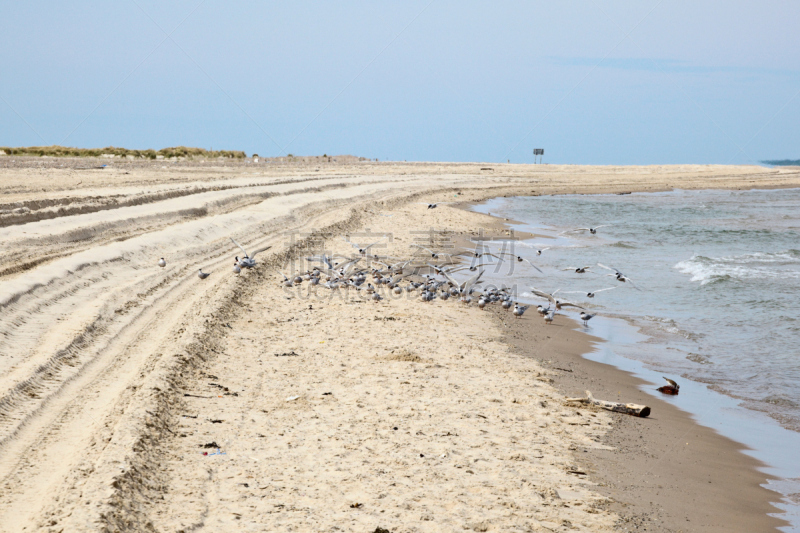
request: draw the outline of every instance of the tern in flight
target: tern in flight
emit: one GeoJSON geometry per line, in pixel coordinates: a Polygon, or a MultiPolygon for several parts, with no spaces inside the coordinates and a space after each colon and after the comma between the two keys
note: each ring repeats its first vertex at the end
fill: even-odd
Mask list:
{"type": "Polygon", "coordinates": [[[567,271],[573,271],[576,273],[582,274],[589,270],[592,267],[588,266],[584,266],[586,267],[570,267],[562,269],[560,270],[567,271]]]}
{"type": "Polygon", "coordinates": [[[381,242],[382,241],[376,241],[376,242],[363,247],[357,243],[351,241],[347,239],[344,240],[347,242],[357,250],[358,250],[359,254],[364,255],[368,252],[370,248],[381,242]]]}
{"type": "Polygon", "coordinates": [[[623,274],[615,268],[609,267],[599,263],[597,263],[598,266],[607,270],[614,272],[613,274],[609,274],[609,276],[614,276],[618,281],[623,282],[629,282],[632,286],[638,290],[640,290],[631,279],[623,274]]]}
{"type": "MultiPolygon", "coordinates": [[[[489,257],[493,257],[501,261],[505,261],[502,257],[495,254],[491,252],[478,253],[474,252],[467,252],[467,255],[472,254],[476,258],[480,258],[488,256],[489,257]]],[[[457,254],[455,255],[459,255],[461,254],[457,254]]]]}
{"type": "Polygon", "coordinates": [[[618,287],[609,287],[611,288],[606,288],[585,293],[581,291],[574,291],[566,292],[566,294],[584,294],[589,298],[594,298],[597,293],[610,290],[616,289],[618,287]]]}
{"type": "Polygon", "coordinates": [[[518,262],[525,262],[527,263],[541,273],[543,271],[540,269],[530,261],[520,256],[518,256],[512,253],[506,252],[500,253],[501,256],[507,256],[511,257],[517,261],[518,262]]]}
{"type": "Polygon", "coordinates": [[[534,249],[536,252],[537,256],[541,256],[544,251],[551,249],[550,247],[538,248],[537,245],[530,245],[526,243],[522,242],[518,243],[525,247],[534,249]]]}
{"type": "Polygon", "coordinates": [[[432,259],[437,259],[441,256],[453,257],[452,256],[451,254],[443,253],[437,253],[433,251],[426,247],[417,244],[410,245],[426,252],[430,254],[432,259]]]}
{"type": "Polygon", "coordinates": [[[324,254],[322,256],[318,256],[310,257],[306,258],[306,260],[311,261],[319,261],[329,269],[334,269],[334,266],[331,261],[331,258],[324,254]]]}
{"type": "Polygon", "coordinates": [[[568,233],[583,232],[588,231],[593,235],[597,233],[597,229],[604,227],[608,227],[610,225],[599,225],[601,226],[582,228],[578,228],[566,231],[561,233],[560,235],[563,235],[568,233]]]}
{"type": "Polygon", "coordinates": [[[554,311],[560,310],[563,307],[575,307],[580,309],[584,309],[582,307],[576,304],[570,302],[564,301],[559,300],[555,298],[555,294],[559,292],[560,289],[555,291],[551,294],[540,291],[534,287],[531,287],[532,294],[548,299],[555,307],[554,311]]]}
{"type": "Polygon", "coordinates": [[[477,284],[481,283],[480,279],[485,271],[481,270],[479,273],[474,275],[464,282],[460,282],[447,271],[442,271],[442,275],[444,275],[450,283],[462,297],[462,301],[466,298],[477,284]]]}
{"type": "Polygon", "coordinates": [[[246,250],[236,241],[231,237],[231,241],[242,250],[245,255],[242,259],[238,259],[238,255],[236,258],[238,265],[242,268],[252,268],[256,266],[255,256],[259,253],[268,250],[273,246],[267,246],[259,249],[255,251],[252,255],[248,254],[246,250]]]}

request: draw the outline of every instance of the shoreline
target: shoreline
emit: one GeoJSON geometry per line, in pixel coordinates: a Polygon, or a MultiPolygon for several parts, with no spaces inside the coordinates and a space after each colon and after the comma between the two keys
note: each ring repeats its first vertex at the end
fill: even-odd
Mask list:
{"type": "MultiPolygon", "coordinates": [[[[589,359],[588,355],[597,351],[596,347],[609,341],[592,335],[572,316],[561,315],[563,322],[551,328],[531,330],[530,325],[511,319],[508,311],[492,308],[492,316],[506,328],[505,340],[519,355],[532,358],[545,368],[551,370],[554,386],[566,397],[584,397],[587,389],[597,398],[647,405],[652,409],[651,415],[643,419],[613,412],[611,429],[598,441],[612,449],[585,449],[575,457],[588,460],[591,479],[599,484],[598,492],[613,499],[608,508],[619,515],[626,528],[633,531],[708,531],[712,532],[749,531],[775,531],[789,524],[779,516],[785,512],[773,504],[781,501],[782,495],[763,486],[770,480],[780,479],[762,472],[768,465],[744,453],[746,446],[693,419],[690,413],[642,390],[642,386],[656,387],[625,370],[609,364],[589,359]],[[539,346],[544,338],[551,348],[545,356],[539,346]]],[[[487,200],[462,203],[455,207],[493,218],[497,226],[509,229],[525,223],[471,210],[487,200]]],[[[589,408],[571,404],[577,410],[589,408]]],[[[530,317],[538,321],[538,314],[530,317]]]]}
{"type": "Polygon", "coordinates": [[[298,513],[347,530],[356,524],[381,526],[391,510],[394,531],[413,531],[426,521],[485,532],[502,523],[529,530],[615,530],[618,513],[580,469],[591,466],[577,450],[601,447],[611,414],[566,406],[549,382],[557,371],[510,352],[499,322],[487,321],[488,313],[453,302],[334,302],[327,311],[284,296],[275,271],[317,239],[330,242],[339,253],[353,253],[341,237],[351,232],[395,233],[395,252],[408,256],[412,230],[450,229],[452,239],[475,234],[493,218],[456,209],[429,210],[422,204],[588,189],[613,192],[687,186],[798,187],[799,176],[749,167],[636,169],[614,174],[613,169],[546,169],[502,165],[503,175],[485,176],[477,165],[367,164],[318,169],[301,165],[251,171],[152,167],[67,173],[53,169],[1,169],[6,247],[0,258],[0,288],[6,312],[0,319],[7,357],[0,358],[2,407],[0,529],[55,531],[94,528],[176,530],[174,516],[184,516],[187,529],[219,530],[249,521],[300,520],[298,513]],[[259,255],[259,267],[236,278],[230,271],[234,236],[249,250],[271,245],[274,249],[259,255]],[[339,493],[342,486],[326,468],[347,458],[353,493],[339,493]],[[414,423],[401,438],[385,425],[390,414],[414,423]],[[398,457],[422,443],[436,453],[416,458],[398,457]],[[294,445],[311,446],[292,463],[281,462],[294,445]],[[218,443],[225,455],[203,456],[199,445],[218,443]],[[374,491],[362,489],[390,473],[392,481],[374,491]],[[413,353],[390,353],[394,338],[413,353]],[[451,492],[443,500],[433,488],[445,483],[451,492]],[[329,460],[311,469],[304,463],[325,456],[329,460]],[[135,191],[143,186],[159,188],[149,197],[135,191]],[[213,275],[202,282],[196,278],[200,266],[213,275]],[[168,257],[166,269],[153,263],[161,255],[168,257]],[[287,238],[287,230],[304,237],[296,242],[287,238]],[[389,447],[377,454],[373,439],[389,447]],[[393,372],[376,381],[375,372],[393,372]],[[305,394],[290,390],[303,383],[305,394]],[[445,438],[455,443],[440,451],[445,438]]]}
{"type": "Polygon", "coordinates": [[[767,465],[743,453],[746,447],[693,420],[690,414],[641,390],[642,385],[653,386],[615,366],[587,359],[585,355],[593,351],[595,345],[607,342],[581,330],[581,326],[571,317],[564,317],[564,322],[552,326],[570,330],[545,356],[539,352],[532,334],[516,321],[508,321],[507,341],[518,353],[534,359],[552,372],[555,387],[566,397],[583,397],[588,389],[597,398],[648,405],[652,410],[650,417],[643,419],[613,412],[613,424],[599,442],[612,448],[607,450],[589,449],[576,451],[584,458],[591,479],[599,484],[598,492],[613,499],[608,508],[620,515],[626,527],[633,531],[707,531],[720,532],[775,531],[788,524],[780,518],[781,510],[772,504],[780,500],[780,494],[762,486],[772,477],[759,470],[767,465]],[[580,340],[570,340],[571,334],[580,340]]]}

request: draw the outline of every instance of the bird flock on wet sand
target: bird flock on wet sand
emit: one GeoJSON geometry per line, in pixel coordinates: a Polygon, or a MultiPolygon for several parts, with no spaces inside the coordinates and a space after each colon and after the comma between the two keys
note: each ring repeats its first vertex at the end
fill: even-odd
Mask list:
{"type": "MultiPolygon", "coordinates": [[[[401,258],[373,253],[373,248],[385,239],[367,244],[360,244],[344,238],[355,250],[351,255],[325,254],[304,258],[308,262],[306,270],[289,275],[279,272],[281,285],[287,289],[307,283],[311,287],[319,287],[334,291],[343,290],[361,292],[377,303],[389,295],[418,294],[421,302],[456,300],[465,305],[475,303],[481,310],[492,304],[498,304],[517,318],[521,318],[530,307],[517,302],[511,287],[482,287],[485,281],[481,279],[488,266],[497,267],[498,263],[507,261],[525,264],[542,274],[541,269],[526,258],[503,250],[495,251],[484,241],[475,241],[475,248],[451,252],[437,251],[420,244],[412,244],[413,254],[409,257],[401,258]]],[[[600,293],[619,288],[615,286],[589,291],[563,291],[559,289],[549,293],[531,286],[529,294],[547,301],[535,309],[548,325],[553,323],[555,317],[563,308],[576,308],[585,327],[596,314],[589,314],[583,306],[560,298],[559,294],[581,294],[588,298],[594,298],[600,293]]],[[[271,248],[267,246],[250,253],[231,237],[232,243],[242,251],[243,257],[235,256],[233,271],[237,274],[256,266],[256,255],[271,248]]],[[[616,268],[597,263],[597,267],[607,270],[619,282],[641,291],[631,279],[616,268]]],[[[559,270],[585,274],[595,267],[591,265],[566,267],[559,270]]],[[[566,231],[560,235],[585,231],[595,235],[604,225],[566,231]]],[[[666,378],[670,385],[658,390],[668,394],[676,394],[679,388],[675,382],[666,378]]],[[[211,273],[198,269],[198,277],[205,280],[211,273]]],[[[550,249],[533,247],[537,256],[550,249]]],[[[166,266],[165,258],[159,258],[158,265],[162,268],[166,266]]],[[[427,204],[430,210],[438,204],[427,204]]],[[[495,244],[504,241],[487,241],[495,244]]]]}

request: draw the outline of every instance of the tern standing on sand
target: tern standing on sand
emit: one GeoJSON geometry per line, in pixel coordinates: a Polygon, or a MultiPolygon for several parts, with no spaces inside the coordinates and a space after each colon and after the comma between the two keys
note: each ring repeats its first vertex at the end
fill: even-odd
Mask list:
{"type": "Polygon", "coordinates": [[[527,310],[529,306],[520,306],[519,304],[515,304],[513,311],[514,316],[517,318],[521,318],[526,310],[527,310]]]}

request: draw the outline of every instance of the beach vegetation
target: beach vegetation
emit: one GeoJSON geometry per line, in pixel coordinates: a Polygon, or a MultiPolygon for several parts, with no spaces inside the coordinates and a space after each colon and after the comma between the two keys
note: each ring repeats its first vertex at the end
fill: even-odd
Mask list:
{"type": "Polygon", "coordinates": [[[183,146],[163,148],[159,150],[147,149],[141,150],[121,148],[112,146],[103,148],[78,148],[54,145],[50,146],[14,147],[0,147],[0,151],[4,152],[6,155],[42,157],[92,157],[111,156],[123,158],[129,156],[139,159],[155,159],[159,156],[168,159],[173,157],[190,159],[199,158],[216,158],[243,159],[247,157],[244,151],[220,150],[212,151],[201,148],[183,146]]]}

